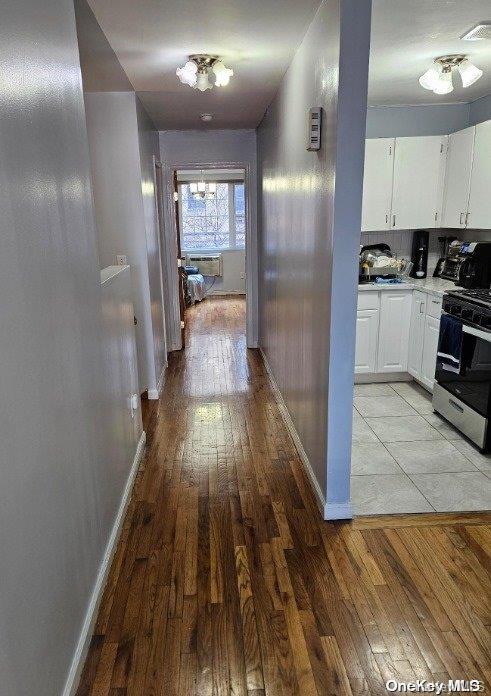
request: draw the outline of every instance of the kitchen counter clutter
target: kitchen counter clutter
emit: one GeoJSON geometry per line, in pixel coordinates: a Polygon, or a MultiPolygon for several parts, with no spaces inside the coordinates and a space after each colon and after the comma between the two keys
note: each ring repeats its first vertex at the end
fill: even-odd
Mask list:
{"type": "Polygon", "coordinates": [[[370,283],[358,285],[357,329],[356,336],[355,383],[416,380],[431,393],[433,385],[443,293],[458,287],[451,281],[430,277],[424,279],[407,278],[404,282],[384,284],[370,283]]]}

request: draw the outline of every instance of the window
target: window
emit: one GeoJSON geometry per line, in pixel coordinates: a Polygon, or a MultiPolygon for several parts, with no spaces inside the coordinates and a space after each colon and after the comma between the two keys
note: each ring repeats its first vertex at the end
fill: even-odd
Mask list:
{"type": "Polygon", "coordinates": [[[195,198],[189,189],[189,184],[179,184],[181,243],[182,251],[245,248],[245,188],[243,182],[226,183],[218,181],[215,196],[208,200],[200,200],[195,198]]]}

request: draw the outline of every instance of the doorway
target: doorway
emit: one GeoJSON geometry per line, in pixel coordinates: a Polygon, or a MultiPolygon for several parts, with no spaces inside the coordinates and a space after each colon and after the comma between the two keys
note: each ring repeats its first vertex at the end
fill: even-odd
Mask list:
{"type": "Polygon", "coordinates": [[[220,298],[222,303],[239,301],[243,304],[248,294],[247,267],[249,248],[248,241],[251,235],[250,192],[248,188],[248,173],[245,167],[201,167],[195,166],[172,170],[172,197],[177,265],[175,292],[178,299],[180,338],[180,348],[185,346],[187,313],[199,304],[220,298]]]}

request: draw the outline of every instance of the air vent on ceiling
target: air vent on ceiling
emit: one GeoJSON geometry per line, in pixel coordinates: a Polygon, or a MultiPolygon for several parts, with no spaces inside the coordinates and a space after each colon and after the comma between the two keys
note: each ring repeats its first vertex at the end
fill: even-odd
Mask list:
{"type": "Polygon", "coordinates": [[[473,41],[487,39],[491,39],[491,22],[487,22],[478,24],[463,34],[460,38],[463,40],[473,41]]]}

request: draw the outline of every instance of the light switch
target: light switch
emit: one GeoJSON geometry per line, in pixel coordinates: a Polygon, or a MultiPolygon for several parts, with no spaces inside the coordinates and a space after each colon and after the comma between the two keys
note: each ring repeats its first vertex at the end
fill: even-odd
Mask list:
{"type": "Polygon", "coordinates": [[[322,114],[322,107],[314,107],[309,109],[308,122],[307,150],[312,151],[320,150],[321,145],[321,136],[322,114]]]}

